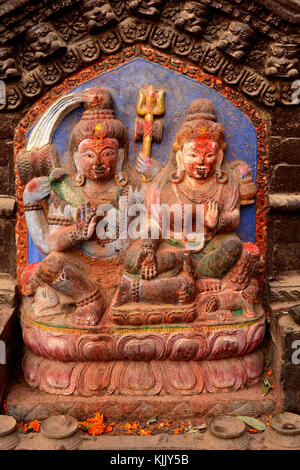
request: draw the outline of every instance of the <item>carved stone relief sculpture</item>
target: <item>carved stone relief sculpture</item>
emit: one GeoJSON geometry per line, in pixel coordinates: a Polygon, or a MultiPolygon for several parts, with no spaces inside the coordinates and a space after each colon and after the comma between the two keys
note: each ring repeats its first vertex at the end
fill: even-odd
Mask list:
{"type": "Polygon", "coordinates": [[[201,97],[186,105],[184,122],[173,123],[177,131],[166,166],[157,163],[152,155],[152,141],[159,145],[170,128],[162,128],[166,103],[163,88],[150,85],[137,89],[137,115],[134,138],[143,142],[134,169],[128,158],[128,133],[126,127],[115,115],[111,92],[105,87],[86,88],[82,93],[71,93],[60,97],[41,117],[29,136],[26,147],[17,155],[17,170],[24,188],[23,198],[28,230],[34,243],[45,256],[41,261],[28,265],[22,273],[22,324],[24,341],[27,347],[23,365],[26,383],[50,393],[85,396],[118,394],[138,396],[193,395],[208,392],[235,390],[258,381],[263,367],[263,358],[258,348],[264,336],[264,312],[258,300],[259,285],[257,279],[263,268],[261,253],[254,243],[241,241],[236,232],[240,222],[240,206],[254,203],[256,188],[250,168],[244,160],[226,160],[226,136],[212,100],[201,97]],[[83,102],[84,111],[70,134],[66,161],[52,142],[53,134],[63,119],[83,102]],[[138,237],[122,236],[123,231],[134,217],[132,210],[136,204],[145,208],[138,237]],[[169,232],[164,225],[161,207],[168,208],[170,215],[169,232]],[[188,229],[179,231],[174,206],[180,211],[182,225],[188,229]]]}

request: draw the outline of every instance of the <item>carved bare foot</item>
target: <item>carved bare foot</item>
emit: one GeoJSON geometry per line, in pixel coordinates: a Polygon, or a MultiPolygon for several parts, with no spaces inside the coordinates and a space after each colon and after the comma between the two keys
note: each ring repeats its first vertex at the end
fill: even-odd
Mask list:
{"type": "Polygon", "coordinates": [[[204,279],[202,279],[198,280],[196,285],[197,287],[197,291],[201,293],[212,292],[218,292],[221,290],[222,284],[220,279],[208,278],[204,279]]]}
{"type": "Polygon", "coordinates": [[[209,300],[208,301],[205,305],[203,311],[204,309],[204,313],[209,313],[216,312],[220,307],[220,301],[218,298],[214,297],[209,300]]]}
{"type": "Polygon", "coordinates": [[[81,325],[90,326],[94,326],[98,324],[101,317],[102,311],[102,305],[98,303],[100,302],[95,301],[87,305],[82,306],[77,308],[73,315],[73,316],[72,320],[74,324],[81,325]]]}
{"type": "Polygon", "coordinates": [[[21,290],[23,295],[28,296],[33,296],[35,293],[37,289],[41,284],[42,283],[39,277],[39,267],[40,263],[34,263],[26,267],[22,274],[21,279],[21,290]]]}

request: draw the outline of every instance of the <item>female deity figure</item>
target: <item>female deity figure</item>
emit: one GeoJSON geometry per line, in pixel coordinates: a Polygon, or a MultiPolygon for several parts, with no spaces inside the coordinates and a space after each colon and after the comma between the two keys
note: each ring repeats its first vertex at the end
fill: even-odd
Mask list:
{"type": "Polygon", "coordinates": [[[226,163],[223,158],[226,147],[224,127],[217,120],[214,105],[210,100],[201,98],[194,101],[188,109],[186,119],[176,137],[168,164],[157,176],[147,192],[146,198],[149,210],[148,238],[135,242],[128,250],[125,260],[126,271],[121,281],[119,293],[116,299],[114,309],[129,302],[162,303],[182,305],[196,301],[198,318],[216,314],[229,318],[235,308],[243,308],[244,314],[251,316],[255,314],[253,305],[258,291],[258,284],[255,278],[262,266],[259,250],[253,243],[243,243],[235,232],[240,222],[240,205],[253,203],[257,188],[253,182],[250,169],[242,160],[226,163]],[[176,205],[182,208],[187,204],[191,209],[191,230],[189,234],[182,232],[181,241],[177,235],[175,214],[170,212],[170,231],[167,238],[164,234],[161,209],[158,216],[153,216],[153,207],[168,207],[171,211],[176,205]],[[202,240],[195,231],[197,212],[197,207],[202,206],[203,226],[202,240]],[[159,237],[152,239],[151,234],[155,226],[159,228],[159,237]]]}
{"type": "MultiPolygon", "coordinates": [[[[126,127],[114,115],[112,99],[108,89],[101,87],[86,89],[83,94],[85,110],[81,119],[75,126],[71,134],[68,152],[68,170],[53,165],[49,176],[40,176],[32,178],[26,185],[23,198],[27,225],[32,239],[39,248],[47,255],[42,262],[27,266],[22,276],[22,291],[27,296],[34,296],[38,287],[47,284],[59,295],[67,296],[75,306],[72,318],[73,323],[80,325],[97,325],[110,299],[102,292],[97,277],[105,260],[112,264],[116,258],[122,257],[128,245],[128,240],[118,238],[118,220],[113,227],[112,237],[99,237],[96,226],[109,208],[118,209],[120,198],[128,200],[129,184],[134,187],[136,176],[127,159],[128,149],[128,139],[126,127]],[[96,274],[91,268],[96,264],[96,274]]],[[[22,153],[18,157],[17,164],[20,178],[24,180],[28,172],[28,159],[33,163],[34,151],[22,153]]],[[[36,151],[40,166],[52,166],[48,161],[53,160],[54,145],[50,144],[40,151],[36,151]]]]}

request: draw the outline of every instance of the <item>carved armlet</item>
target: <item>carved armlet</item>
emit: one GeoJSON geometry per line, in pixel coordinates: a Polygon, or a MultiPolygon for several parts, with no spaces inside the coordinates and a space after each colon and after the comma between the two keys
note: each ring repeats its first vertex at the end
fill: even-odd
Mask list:
{"type": "Polygon", "coordinates": [[[41,203],[37,202],[37,203],[28,204],[24,205],[24,208],[25,212],[34,211],[43,211],[43,207],[42,207],[41,203]]]}
{"type": "Polygon", "coordinates": [[[49,225],[70,226],[73,222],[71,218],[55,215],[53,216],[48,216],[47,220],[49,225]]]}

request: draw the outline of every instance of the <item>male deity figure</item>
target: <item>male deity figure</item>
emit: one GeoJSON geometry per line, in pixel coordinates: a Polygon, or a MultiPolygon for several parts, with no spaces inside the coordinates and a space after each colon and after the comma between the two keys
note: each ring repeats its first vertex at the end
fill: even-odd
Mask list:
{"type": "MultiPolygon", "coordinates": [[[[33,297],[40,283],[45,283],[57,292],[71,297],[76,305],[72,320],[77,325],[97,325],[107,305],[107,300],[91,274],[90,260],[98,260],[99,269],[103,259],[113,259],[122,255],[128,244],[128,240],[120,240],[117,234],[111,239],[99,239],[96,232],[96,227],[100,217],[98,210],[101,205],[106,204],[118,209],[120,197],[128,197],[129,182],[133,187],[135,175],[131,168],[127,159],[128,147],[128,139],[126,127],[114,115],[111,95],[107,89],[100,86],[85,90],[83,97],[86,108],[80,121],[75,125],[70,138],[68,154],[70,169],[54,168],[49,176],[41,176],[31,179],[26,185],[23,197],[24,201],[26,220],[33,241],[47,255],[42,262],[27,266],[22,277],[22,287],[25,295],[33,297]],[[45,200],[48,196],[49,201],[45,211],[45,200]]],[[[24,154],[18,157],[18,174],[24,173],[28,159],[24,154]]],[[[41,149],[38,157],[44,156],[46,161],[53,149],[41,149]]]]}
{"type": "Polygon", "coordinates": [[[133,302],[183,304],[192,301],[197,296],[198,314],[205,315],[222,310],[228,315],[237,307],[244,306],[246,314],[252,316],[254,312],[253,305],[258,289],[257,281],[255,277],[261,268],[259,249],[252,243],[243,244],[235,232],[240,222],[240,205],[253,202],[256,191],[248,166],[241,161],[230,164],[222,161],[226,147],[224,127],[217,120],[214,105],[210,100],[200,98],[192,103],[188,110],[186,119],[176,138],[168,164],[157,176],[147,192],[146,199],[149,205],[150,226],[159,225],[160,235],[158,239],[147,238],[136,242],[128,250],[125,260],[126,271],[121,281],[121,286],[115,305],[123,305],[127,302],[133,302]],[[192,206],[192,228],[196,227],[197,205],[204,205],[204,234],[202,243],[188,241],[191,237],[183,236],[181,240],[175,239],[175,218],[171,216],[171,229],[169,239],[164,239],[161,219],[151,216],[151,204],[166,205],[170,207],[175,204],[192,206]]]}

